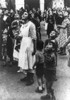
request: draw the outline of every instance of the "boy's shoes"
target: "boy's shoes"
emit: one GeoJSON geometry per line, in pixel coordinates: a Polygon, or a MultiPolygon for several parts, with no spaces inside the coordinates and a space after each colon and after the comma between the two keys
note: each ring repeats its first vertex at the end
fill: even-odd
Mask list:
{"type": "Polygon", "coordinates": [[[55,96],[52,96],[52,100],[56,100],[55,96]]]}
{"type": "Polygon", "coordinates": [[[43,93],[44,89],[39,87],[38,86],[35,92],[39,93],[43,93]]]}
{"type": "Polygon", "coordinates": [[[50,92],[51,94],[51,98],[52,100],[56,100],[55,96],[54,95],[54,90],[52,88],[50,92]]]}

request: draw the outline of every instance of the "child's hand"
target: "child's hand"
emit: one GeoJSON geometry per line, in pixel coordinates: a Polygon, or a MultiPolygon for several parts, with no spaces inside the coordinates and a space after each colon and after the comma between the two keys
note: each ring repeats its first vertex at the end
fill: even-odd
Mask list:
{"type": "Polygon", "coordinates": [[[33,66],[34,71],[36,68],[36,66],[33,66]]]}
{"type": "Polygon", "coordinates": [[[36,61],[33,66],[34,71],[36,68],[36,61]]]}

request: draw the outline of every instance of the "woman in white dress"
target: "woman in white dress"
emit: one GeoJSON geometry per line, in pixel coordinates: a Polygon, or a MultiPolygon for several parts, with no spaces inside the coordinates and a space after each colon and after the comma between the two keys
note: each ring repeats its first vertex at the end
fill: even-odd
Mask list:
{"type": "Polygon", "coordinates": [[[19,37],[22,37],[20,48],[18,56],[18,67],[20,67],[19,73],[20,72],[26,71],[27,73],[28,79],[27,77],[25,78],[29,80],[28,83],[28,84],[32,84],[33,82],[33,66],[35,59],[35,54],[34,56],[35,52],[35,47],[36,41],[35,43],[36,39],[36,31],[35,26],[32,22],[28,20],[28,13],[25,11],[22,16],[23,21],[24,19],[24,25],[23,23],[20,29],[20,32],[19,37]]]}

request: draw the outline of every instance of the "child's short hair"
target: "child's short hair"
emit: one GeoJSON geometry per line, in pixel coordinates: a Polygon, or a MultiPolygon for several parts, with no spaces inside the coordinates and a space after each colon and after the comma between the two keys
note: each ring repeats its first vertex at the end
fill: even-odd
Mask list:
{"type": "Polygon", "coordinates": [[[47,46],[46,44],[45,51],[46,52],[53,52],[53,44],[50,42],[47,46]]]}
{"type": "Polygon", "coordinates": [[[37,50],[42,50],[43,48],[44,43],[43,42],[42,40],[38,40],[37,45],[37,50]]]}

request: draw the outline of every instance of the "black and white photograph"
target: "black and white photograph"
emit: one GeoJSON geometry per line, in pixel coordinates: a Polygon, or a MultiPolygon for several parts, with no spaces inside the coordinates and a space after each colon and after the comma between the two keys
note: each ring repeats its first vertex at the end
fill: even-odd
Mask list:
{"type": "Polygon", "coordinates": [[[0,0],[0,100],[70,100],[70,0],[0,0]]]}

